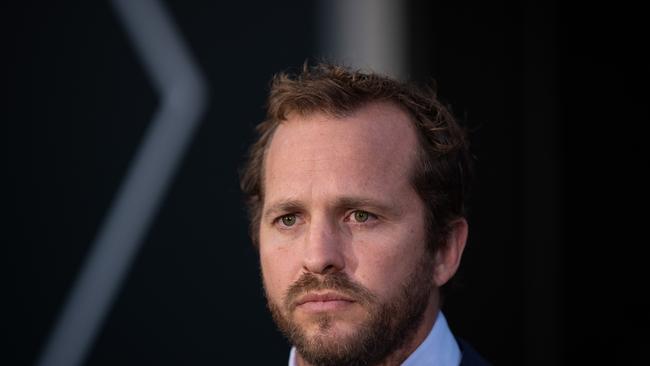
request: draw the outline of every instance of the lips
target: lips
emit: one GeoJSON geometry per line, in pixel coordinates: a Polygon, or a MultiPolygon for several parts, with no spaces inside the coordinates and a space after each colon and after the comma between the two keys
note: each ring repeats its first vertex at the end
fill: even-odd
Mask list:
{"type": "Polygon", "coordinates": [[[324,293],[309,293],[299,298],[296,302],[296,307],[310,311],[317,311],[336,310],[346,306],[354,302],[350,297],[334,292],[328,292],[324,293]]]}

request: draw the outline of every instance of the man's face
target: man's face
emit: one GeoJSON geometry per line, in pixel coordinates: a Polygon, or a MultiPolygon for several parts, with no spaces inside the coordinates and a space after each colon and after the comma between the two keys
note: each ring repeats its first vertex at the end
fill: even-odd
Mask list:
{"type": "Polygon", "coordinates": [[[318,113],[306,117],[294,115],[278,127],[266,156],[264,182],[265,196],[260,227],[260,254],[262,274],[269,306],[277,323],[298,349],[302,357],[313,363],[351,363],[356,360],[377,361],[403,344],[419,325],[423,314],[431,305],[433,285],[433,262],[425,246],[424,205],[409,182],[419,143],[406,113],[389,104],[372,104],[341,120],[318,113]]]}

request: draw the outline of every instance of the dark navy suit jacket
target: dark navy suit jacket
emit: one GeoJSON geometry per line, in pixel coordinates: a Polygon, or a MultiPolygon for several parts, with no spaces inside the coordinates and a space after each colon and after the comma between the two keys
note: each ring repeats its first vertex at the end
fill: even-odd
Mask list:
{"type": "Polygon", "coordinates": [[[459,346],[462,355],[461,358],[460,366],[489,366],[490,364],[478,354],[478,353],[473,347],[463,340],[457,338],[457,342],[459,346]]]}

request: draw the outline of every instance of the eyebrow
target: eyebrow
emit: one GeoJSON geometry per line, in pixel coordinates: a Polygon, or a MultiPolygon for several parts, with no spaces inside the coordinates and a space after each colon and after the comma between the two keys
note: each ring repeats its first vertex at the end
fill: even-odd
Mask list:
{"type": "Polygon", "coordinates": [[[304,206],[301,201],[293,199],[287,199],[285,200],[281,200],[269,206],[263,213],[263,218],[267,219],[268,218],[276,215],[280,213],[295,212],[304,210],[304,206]]]}
{"type": "Polygon", "coordinates": [[[363,197],[347,196],[337,198],[335,207],[352,208],[363,207],[394,214],[396,214],[400,211],[396,207],[388,202],[383,202],[377,199],[363,197]]]}
{"type": "MultiPolygon", "coordinates": [[[[366,197],[350,196],[344,196],[336,199],[333,206],[337,208],[365,208],[392,216],[401,216],[401,210],[397,207],[389,202],[384,202],[380,200],[366,197]]],[[[284,200],[281,200],[272,204],[263,212],[263,216],[265,219],[283,213],[302,211],[305,211],[305,206],[300,200],[292,199],[288,199],[284,200]]]]}

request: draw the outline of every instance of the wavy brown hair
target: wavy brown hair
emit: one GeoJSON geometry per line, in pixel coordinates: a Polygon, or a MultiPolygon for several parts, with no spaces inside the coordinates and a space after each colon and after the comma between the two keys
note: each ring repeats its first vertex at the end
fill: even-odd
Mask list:
{"type": "Polygon", "coordinates": [[[393,103],[409,115],[419,140],[419,152],[412,171],[411,184],[425,205],[428,243],[432,256],[440,244],[444,244],[449,230],[449,225],[455,218],[466,217],[469,182],[471,175],[471,162],[466,133],[450,112],[437,98],[434,89],[401,82],[383,75],[363,72],[336,65],[320,63],[312,66],[305,64],[299,73],[282,72],[273,77],[268,98],[266,119],[256,127],[258,138],[250,149],[247,161],[241,171],[240,182],[249,213],[251,238],[255,246],[259,246],[259,227],[264,195],[264,158],[276,129],[292,112],[303,116],[318,112],[338,118],[350,115],[366,104],[376,102],[393,103]]]}

